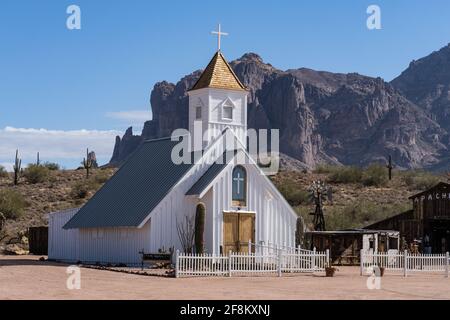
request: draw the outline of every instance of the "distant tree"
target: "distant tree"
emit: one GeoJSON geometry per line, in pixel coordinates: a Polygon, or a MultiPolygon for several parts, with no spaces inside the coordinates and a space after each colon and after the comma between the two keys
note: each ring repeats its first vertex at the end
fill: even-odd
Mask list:
{"type": "Polygon", "coordinates": [[[7,178],[9,175],[4,166],[0,165],[0,178],[7,178]]]}
{"type": "Polygon", "coordinates": [[[50,162],[47,161],[42,165],[51,171],[56,171],[60,170],[60,165],[58,163],[50,162]]]}
{"type": "Polygon", "coordinates": [[[15,219],[20,217],[23,213],[26,203],[21,194],[15,190],[7,189],[3,189],[5,190],[0,190],[0,211],[4,217],[4,218],[9,219],[15,219]]]}
{"type": "Polygon", "coordinates": [[[48,179],[49,173],[49,169],[43,166],[34,164],[31,164],[25,169],[23,174],[25,178],[29,183],[34,184],[46,182],[48,179]]]}

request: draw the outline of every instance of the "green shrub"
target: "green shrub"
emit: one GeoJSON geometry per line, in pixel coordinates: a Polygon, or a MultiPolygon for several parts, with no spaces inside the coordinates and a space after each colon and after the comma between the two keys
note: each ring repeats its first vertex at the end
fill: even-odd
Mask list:
{"type": "Polygon", "coordinates": [[[96,183],[100,184],[104,184],[110,177],[108,173],[107,172],[97,171],[97,172],[93,178],[96,183]]]}
{"type": "Polygon", "coordinates": [[[9,175],[4,166],[0,165],[0,178],[5,178],[9,177],[9,175]]]}
{"type": "Polygon", "coordinates": [[[330,173],[330,176],[328,177],[328,181],[334,183],[360,183],[362,180],[363,175],[363,171],[362,169],[355,166],[343,166],[341,167],[334,167],[330,173]]]}
{"type": "Polygon", "coordinates": [[[49,169],[43,166],[34,164],[30,164],[24,171],[24,174],[23,174],[25,178],[29,183],[34,184],[45,182],[48,180],[49,174],[49,169]]]}
{"type": "Polygon", "coordinates": [[[365,171],[364,169],[363,177],[362,181],[364,185],[369,186],[376,186],[378,187],[386,185],[388,178],[387,169],[383,166],[379,164],[371,164],[365,171]]]}
{"type": "Polygon", "coordinates": [[[0,191],[0,210],[3,214],[6,219],[16,219],[20,217],[23,213],[23,211],[26,205],[24,198],[21,194],[14,190],[5,189],[0,191]]]}
{"type": "Polygon", "coordinates": [[[411,171],[405,171],[400,173],[402,177],[403,182],[407,185],[408,189],[413,190],[427,190],[435,185],[440,182],[440,177],[432,173],[421,170],[413,170],[411,171]]]}
{"type": "Polygon", "coordinates": [[[362,202],[349,204],[344,206],[334,206],[326,207],[324,211],[327,230],[337,230],[353,228],[360,228],[403,212],[412,208],[411,207],[409,202],[389,204],[380,204],[375,202],[363,201],[362,202]]]}
{"type": "Polygon", "coordinates": [[[330,165],[326,164],[318,164],[320,165],[316,166],[315,170],[313,170],[314,173],[319,174],[330,174],[336,171],[337,166],[330,165]]]}
{"type": "Polygon", "coordinates": [[[51,171],[56,171],[60,170],[60,165],[57,163],[50,162],[46,162],[41,166],[43,166],[51,171]]]}
{"type": "Polygon", "coordinates": [[[95,192],[99,188],[99,184],[94,180],[93,179],[89,179],[87,180],[83,180],[75,183],[71,188],[71,195],[73,199],[83,199],[87,197],[91,191],[95,192]]]}
{"type": "Polygon", "coordinates": [[[74,184],[71,189],[71,196],[75,199],[83,199],[87,197],[91,188],[91,187],[88,181],[81,181],[74,184]]]}
{"type": "Polygon", "coordinates": [[[278,188],[281,193],[291,206],[297,206],[302,204],[306,204],[310,202],[310,193],[306,191],[299,188],[299,185],[297,185],[293,182],[285,182],[278,186],[278,188]]]}

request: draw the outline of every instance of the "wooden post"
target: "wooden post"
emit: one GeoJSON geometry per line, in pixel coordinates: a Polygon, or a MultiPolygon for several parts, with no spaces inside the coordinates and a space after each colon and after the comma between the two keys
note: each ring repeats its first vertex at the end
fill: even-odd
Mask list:
{"type": "Polygon", "coordinates": [[[312,258],[311,259],[311,264],[312,270],[314,273],[315,269],[315,263],[316,251],[316,247],[314,247],[313,250],[312,258]]]}
{"type": "Polygon", "coordinates": [[[326,267],[331,267],[330,258],[330,254],[329,249],[326,249],[326,267]]]}
{"type": "Polygon", "coordinates": [[[361,249],[360,252],[360,276],[364,275],[363,274],[363,267],[364,269],[363,262],[363,249],[361,249]]]}
{"type": "Polygon", "coordinates": [[[177,250],[176,253],[175,269],[175,277],[178,278],[179,276],[178,272],[179,270],[179,250],[177,250]]]}
{"type": "Polygon", "coordinates": [[[251,251],[252,245],[250,238],[248,241],[248,254],[250,255],[251,254],[252,250],[251,251]]]}
{"type": "Polygon", "coordinates": [[[233,251],[229,250],[229,255],[228,270],[228,277],[231,277],[232,275],[232,252],[233,251]]]}
{"type": "Polygon", "coordinates": [[[404,277],[407,277],[407,250],[404,250],[404,277]]]}
{"type": "Polygon", "coordinates": [[[280,249],[278,252],[278,277],[281,277],[282,275],[282,271],[281,267],[282,263],[282,252],[280,249]]]}
{"type": "Polygon", "coordinates": [[[445,272],[446,274],[445,275],[447,279],[449,276],[449,262],[450,264],[449,259],[450,259],[449,252],[446,252],[446,259],[445,272]]]}

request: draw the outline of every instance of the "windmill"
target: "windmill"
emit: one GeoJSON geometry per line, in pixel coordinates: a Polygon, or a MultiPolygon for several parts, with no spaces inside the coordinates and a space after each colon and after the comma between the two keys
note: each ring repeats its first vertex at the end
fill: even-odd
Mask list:
{"type": "Polygon", "coordinates": [[[332,196],[332,190],[326,186],[324,182],[319,180],[313,182],[309,188],[309,190],[311,193],[311,199],[315,204],[315,212],[309,214],[314,216],[313,222],[315,231],[324,231],[326,230],[325,226],[325,222],[323,210],[323,202],[327,200],[327,197],[331,202],[332,196]]]}

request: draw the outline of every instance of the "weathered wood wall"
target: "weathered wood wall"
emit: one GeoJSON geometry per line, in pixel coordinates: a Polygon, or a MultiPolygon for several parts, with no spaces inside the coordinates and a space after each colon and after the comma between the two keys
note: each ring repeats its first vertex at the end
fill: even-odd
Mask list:
{"type": "Polygon", "coordinates": [[[42,227],[31,227],[28,229],[28,233],[29,249],[30,254],[41,255],[47,255],[48,251],[48,227],[44,226],[42,227]]]}

